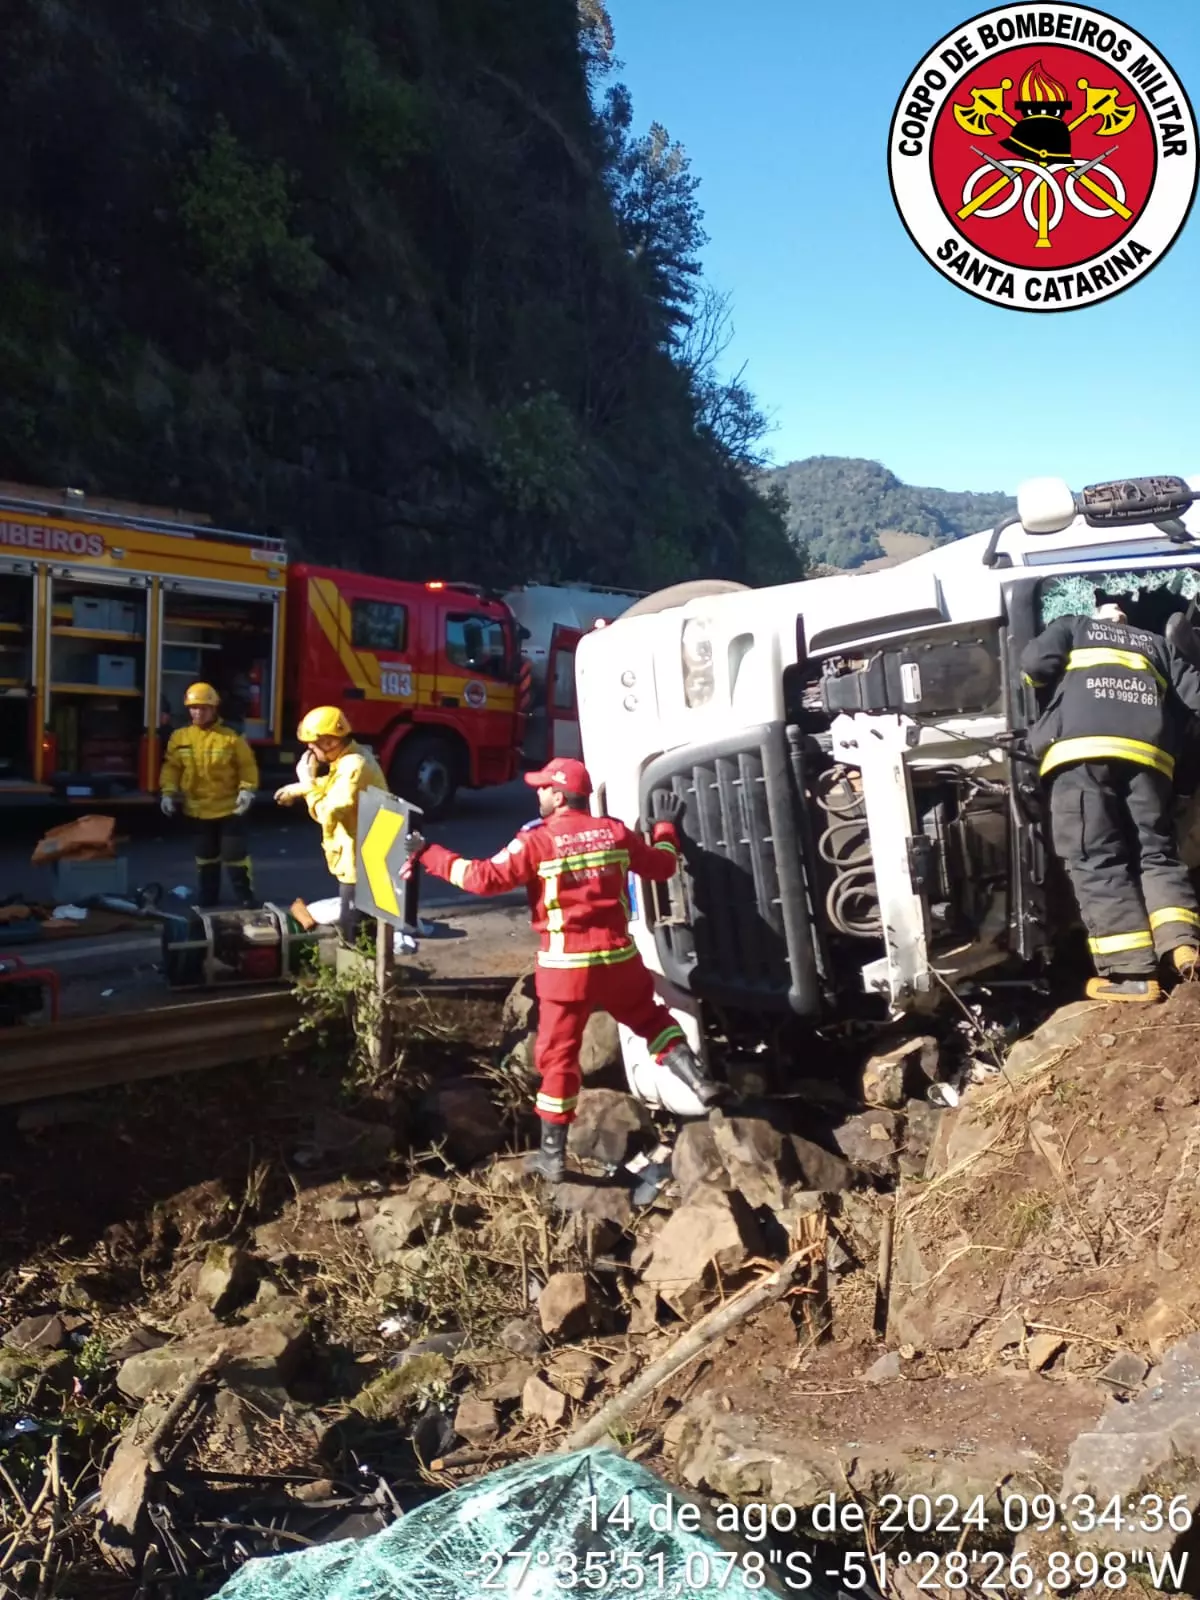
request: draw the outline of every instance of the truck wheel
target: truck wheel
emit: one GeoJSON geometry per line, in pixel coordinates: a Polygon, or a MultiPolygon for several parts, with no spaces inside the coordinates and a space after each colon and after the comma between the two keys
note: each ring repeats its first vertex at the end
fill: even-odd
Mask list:
{"type": "Polygon", "coordinates": [[[421,807],[424,821],[437,821],[449,811],[458,786],[460,766],[457,748],[451,740],[437,734],[419,733],[405,738],[394,756],[388,773],[390,789],[401,798],[421,807]]]}
{"type": "Polygon", "coordinates": [[[690,580],[673,585],[644,597],[621,614],[617,621],[632,617],[655,614],[687,603],[693,600],[711,596],[736,592],[746,592],[749,586],[735,581],[711,579],[707,580],[690,580]]]}

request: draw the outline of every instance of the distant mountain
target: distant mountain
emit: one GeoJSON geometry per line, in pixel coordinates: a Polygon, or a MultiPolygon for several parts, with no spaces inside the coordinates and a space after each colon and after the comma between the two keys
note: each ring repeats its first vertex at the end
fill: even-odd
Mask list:
{"type": "Polygon", "coordinates": [[[763,488],[780,487],[787,495],[787,525],[794,542],[807,547],[809,564],[850,570],[885,557],[919,553],[915,542],[889,540],[887,550],[881,540],[882,535],[916,535],[928,541],[924,549],[988,528],[1015,506],[1015,499],[1001,493],[960,492],[906,485],[879,462],[855,458],[820,456],[789,463],[763,473],[763,488]]]}

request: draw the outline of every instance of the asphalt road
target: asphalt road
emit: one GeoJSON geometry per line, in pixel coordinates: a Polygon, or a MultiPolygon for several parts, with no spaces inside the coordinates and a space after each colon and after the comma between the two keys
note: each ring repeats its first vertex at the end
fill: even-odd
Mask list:
{"type": "MultiPolygon", "coordinates": [[[[337,886],[325,868],[319,842],[319,829],[300,805],[287,808],[259,803],[249,815],[249,834],[257,897],[287,905],[298,896],[316,901],[337,893],[337,886]]],[[[499,850],[522,824],[537,815],[536,797],[522,781],[500,787],[459,793],[452,816],[425,829],[425,834],[464,855],[486,858],[499,850]]],[[[166,818],[156,809],[113,808],[118,821],[119,852],[128,857],[130,888],[156,880],[168,894],[176,886],[195,887],[192,841],[185,821],[166,818]]],[[[44,831],[69,817],[71,812],[25,810],[0,813],[0,901],[17,894],[42,902],[54,898],[50,869],[29,864],[33,847],[44,831]]],[[[444,883],[424,877],[421,907],[461,903],[472,898],[444,883]]],[[[228,884],[223,885],[223,899],[229,903],[228,884]]]]}

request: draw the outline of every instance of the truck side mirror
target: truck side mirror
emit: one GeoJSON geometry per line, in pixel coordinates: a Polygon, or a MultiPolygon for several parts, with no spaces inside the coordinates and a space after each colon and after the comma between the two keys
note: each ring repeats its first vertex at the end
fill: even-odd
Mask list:
{"type": "Polygon", "coordinates": [[[1075,498],[1066,480],[1044,477],[1027,480],[1019,486],[1017,494],[1017,513],[1024,531],[1031,535],[1048,535],[1065,531],[1075,520],[1078,514],[1075,498]]]}

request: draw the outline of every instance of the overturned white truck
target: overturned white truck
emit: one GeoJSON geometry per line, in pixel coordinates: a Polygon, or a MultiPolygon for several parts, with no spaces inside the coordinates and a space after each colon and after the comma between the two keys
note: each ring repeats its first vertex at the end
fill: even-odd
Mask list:
{"type": "MultiPolygon", "coordinates": [[[[800,1025],[931,1008],[966,978],[1010,962],[1026,968],[1042,962],[1073,921],[1073,905],[1053,871],[1043,831],[1041,788],[1023,737],[1039,709],[1016,664],[1025,643],[1058,615],[1091,612],[1098,595],[1119,596],[1132,624],[1153,628],[1194,653],[1191,625],[1200,579],[1200,478],[1156,477],[1096,485],[1075,496],[1062,480],[1036,478],[1020,487],[1017,513],[991,531],[945,545],[894,569],[749,591],[724,582],[684,584],[648,597],[579,644],[575,668],[582,744],[602,808],[630,823],[655,817],[661,798],[672,793],[687,802],[685,866],[668,886],[630,885],[634,937],[694,1048],[708,1056],[710,1040],[778,1041],[800,1025]]],[[[645,1100],[687,1115],[701,1109],[622,1032],[630,1086],[645,1100]]]]}

